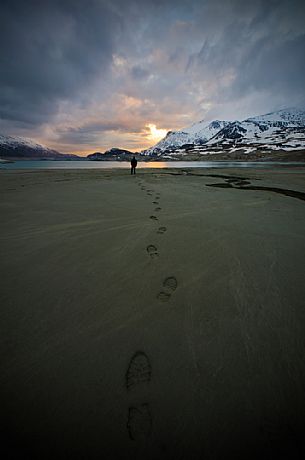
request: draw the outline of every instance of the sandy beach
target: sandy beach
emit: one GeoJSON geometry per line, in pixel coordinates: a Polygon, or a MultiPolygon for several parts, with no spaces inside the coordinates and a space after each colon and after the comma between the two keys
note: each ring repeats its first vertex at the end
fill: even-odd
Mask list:
{"type": "Polygon", "coordinates": [[[305,452],[305,303],[305,170],[301,168],[250,169],[140,170],[132,177],[127,170],[0,171],[1,209],[0,237],[1,265],[1,427],[4,438],[2,446],[10,451],[8,458],[55,459],[193,459],[304,458],[305,452]]]}

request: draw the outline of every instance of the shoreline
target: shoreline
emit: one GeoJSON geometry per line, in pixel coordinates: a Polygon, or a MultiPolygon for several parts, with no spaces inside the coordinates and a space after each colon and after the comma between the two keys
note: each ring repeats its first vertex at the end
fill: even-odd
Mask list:
{"type": "MultiPolygon", "coordinates": [[[[248,171],[261,170],[265,169],[271,171],[274,169],[301,169],[305,167],[305,162],[273,162],[269,161],[259,162],[228,161],[208,162],[193,162],[173,161],[167,162],[145,162],[145,166],[140,162],[137,169],[138,172],[146,170],[151,172],[171,169],[178,170],[200,170],[202,169],[206,171],[210,169],[217,170],[224,169],[231,172],[235,169],[243,169],[248,171]]],[[[47,167],[44,162],[40,163],[34,167],[28,160],[19,167],[18,162],[7,164],[0,166],[0,173],[12,171],[26,172],[33,171],[116,171],[129,170],[130,166],[128,162],[111,162],[108,167],[108,162],[88,162],[90,167],[72,167],[71,162],[49,162],[47,167]]]]}

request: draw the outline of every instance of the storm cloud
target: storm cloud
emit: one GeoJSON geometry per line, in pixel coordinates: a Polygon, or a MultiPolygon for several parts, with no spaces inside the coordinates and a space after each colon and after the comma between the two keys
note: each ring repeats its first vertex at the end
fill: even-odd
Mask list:
{"type": "Polygon", "coordinates": [[[300,0],[241,1],[193,0],[188,1],[134,0],[50,0],[40,1],[2,0],[0,8],[1,19],[0,38],[0,131],[5,134],[31,137],[62,151],[90,152],[115,146],[136,149],[146,147],[152,143],[147,137],[146,125],[153,122],[158,128],[179,129],[201,119],[235,119],[292,106],[305,106],[305,4],[300,0]]]}
{"type": "Polygon", "coordinates": [[[102,2],[91,0],[82,1],[76,0],[70,1],[44,0],[43,2],[32,0],[26,2],[13,0],[1,2],[1,26],[0,30],[1,62],[0,82],[1,86],[1,117],[41,124],[58,109],[58,103],[62,100],[81,98],[81,93],[86,93],[86,88],[102,71],[106,72],[111,61],[116,32],[119,27],[119,18],[102,2]]]}

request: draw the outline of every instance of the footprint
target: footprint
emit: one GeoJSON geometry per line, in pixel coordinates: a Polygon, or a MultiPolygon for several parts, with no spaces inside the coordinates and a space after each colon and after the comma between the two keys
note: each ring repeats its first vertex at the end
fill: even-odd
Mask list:
{"type": "Polygon", "coordinates": [[[154,245],[151,245],[147,246],[147,251],[151,258],[155,258],[159,256],[158,251],[157,253],[157,249],[154,245]]]}
{"type": "Polygon", "coordinates": [[[155,216],[152,215],[151,214],[150,219],[154,220],[158,220],[159,219],[155,216]]]}
{"type": "Polygon", "coordinates": [[[167,302],[170,298],[171,295],[165,292],[161,291],[157,296],[158,299],[163,302],[167,302]]]}
{"type": "Polygon", "coordinates": [[[165,227],[159,227],[159,229],[157,231],[158,234],[162,234],[166,232],[167,228],[165,227]]]}
{"type": "Polygon", "coordinates": [[[152,196],[152,193],[148,192],[147,194],[148,196],[152,196]]]}
{"type": "Polygon", "coordinates": [[[156,205],[160,204],[159,203],[158,201],[153,201],[152,203],[156,205]]]}
{"type": "Polygon", "coordinates": [[[137,406],[129,408],[127,425],[129,436],[131,440],[140,440],[144,441],[150,434],[152,429],[152,419],[150,411],[148,404],[142,404],[137,406]]]}
{"type": "Polygon", "coordinates": [[[151,375],[152,371],[149,359],[145,353],[141,351],[138,351],[132,356],[125,376],[126,382],[125,382],[127,390],[131,388],[135,385],[142,383],[148,383],[151,379],[151,375]]]}
{"type": "Polygon", "coordinates": [[[167,277],[163,282],[163,287],[168,291],[174,292],[176,289],[178,285],[177,280],[175,277],[171,276],[172,277],[167,277]]]}
{"type": "Polygon", "coordinates": [[[161,207],[157,207],[156,206],[155,211],[159,211],[163,209],[161,207]]]}
{"type": "Polygon", "coordinates": [[[163,286],[164,290],[160,292],[157,296],[158,299],[163,302],[167,302],[170,298],[172,293],[176,290],[178,285],[177,280],[175,277],[171,276],[172,277],[167,277],[163,282],[163,286]]]}

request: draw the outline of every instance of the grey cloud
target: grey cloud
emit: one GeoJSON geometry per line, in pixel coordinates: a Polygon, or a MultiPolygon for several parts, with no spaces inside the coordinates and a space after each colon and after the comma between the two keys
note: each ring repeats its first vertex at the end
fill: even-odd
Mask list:
{"type": "Polygon", "coordinates": [[[119,19],[99,0],[75,1],[46,0],[42,2],[34,0],[24,1],[9,0],[1,2],[0,55],[1,59],[0,90],[1,117],[18,120],[25,120],[30,123],[41,123],[48,119],[52,113],[56,112],[59,100],[82,98],[82,94],[101,70],[106,70],[111,59],[114,33],[119,27],[119,19]]]}
{"type": "Polygon", "coordinates": [[[149,71],[140,66],[134,66],[133,68],[132,66],[131,73],[132,77],[137,80],[141,80],[148,77],[149,75],[149,71]]]}
{"type": "Polygon", "coordinates": [[[305,33],[304,35],[288,40],[283,43],[277,43],[271,48],[265,40],[257,43],[256,47],[252,51],[247,60],[243,61],[244,67],[244,71],[239,73],[234,85],[235,92],[243,92],[248,91],[250,87],[260,90],[282,91],[292,96],[304,94],[305,88],[305,61],[304,57],[305,49],[305,33]]]}
{"type": "Polygon", "coordinates": [[[265,91],[270,98],[269,103],[271,107],[277,92],[282,91],[282,100],[286,100],[288,105],[304,95],[305,86],[304,73],[305,38],[304,29],[300,28],[300,14],[305,21],[305,7],[303,2],[297,1],[274,0],[270,2],[254,1],[250,3],[235,0],[230,3],[231,9],[225,11],[225,17],[217,19],[218,28],[214,31],[209,29],[209,34],[205,36],[203,45],[199,53],[190,56],[187,69],[190,75],[194,74],[194,79],[198,78],[198,73],[202,73],[202,81],[208,80],[213,77],[215,81],[219,80],[215,102],[218,96],[227,100],[244,96],[254,91],[265,91]],[[222,77],[231,72],[235,75],[228,87],[223,85],[222,77]],[[290,14],[294,9],[298,14],[290,14]],[[289,2],[289,11],[287,8],[289,2]]]}
{"type": "Polygon", "coordinates": [[[141,130],[142,126],[141,124],[135,124],[134,120],[131,119],[124,122],[120,120],[110,120],[106,121],[96,122],[87,123],[82,126],[78,127],[69,127],[62,129],[57,129],[57,134],[61,143],[65,143],[88,144],[93,143],[97,141],[104,133],[113,132],[122,133],[133,132],[137,132],[141,130]]]}

